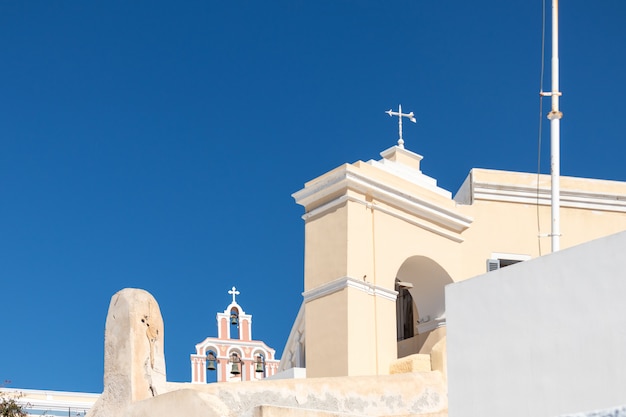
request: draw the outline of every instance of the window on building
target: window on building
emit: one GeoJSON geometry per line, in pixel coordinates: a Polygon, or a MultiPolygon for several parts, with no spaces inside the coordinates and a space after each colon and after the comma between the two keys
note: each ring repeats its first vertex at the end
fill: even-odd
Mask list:
{"type": "Polygon", "coordinates": [[[526,260],[530,259],[530,255],[515,254],[509,253],[492,253],[491,258],[487,260],[487,272],[489,272],[509,266],[526,260]]]}

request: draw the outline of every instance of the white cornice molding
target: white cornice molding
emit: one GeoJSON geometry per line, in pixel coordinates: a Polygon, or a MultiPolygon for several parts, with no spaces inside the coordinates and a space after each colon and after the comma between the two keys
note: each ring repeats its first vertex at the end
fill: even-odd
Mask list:
{"type": "Polygon", "coordinates": [[[396,146],[381,152],[383,159],[379,161],[375,160],[371,160],[367,162],[369,164],[415,184],[419,185],[446,198],[453,198],[450,192],[437,186],[437,180],[426,175],[418,168],[389,159],[391,155],[396,153],[405,155],[412,159],[416,160],[418,166],[423,157],[405,149],[400,148],[396,146]]]}
{"type": "Polygon", "coordinates": [[[358,202],[362,202],[364,204],[368,204],[368,203],[345,194],[327,203],[317,207],[301,216],[302,219],[306,221],[311,218],[318,216],[343,204],[348,201],[358,202]]]}
{"type": "Polygon", "coordinates": [[[395,302],[398,294],[398,291],[391,290],[369,283],[365,281],[346,276],[332,281],[316,288],[305,292],[302,294],[305,303],[318,299],[342,290],[346,288],[352,288],[366,293],[370,295],[380,297],[395,302]]]}
{"type": "MultiPolygon", "coordinates": [[[[418,196],[403,192],[382,182],[353,171],[348,164],[341,169],[338,169],[319,182],[313,183],[292,195],[298,204],[306,206],[338,193],[342,195],[306,213],[304,217],[306,219],[324,212],[348,200],[357,201],[357,197],[349,197],[345,194],[347,190],[353,190],[366,195],[370,195],[375,199],[383,203],[396,208],[405,214],[395,216],[406,220],[412,217],[426,220],[437,226],[445,228],[457,234],[462,232],[470,226],[473,220],[471,217],[465,216],[453,210],[442,207],[418,196]]],[[[426,222],[415,219],[411,221],[423,227],[427,226],[426,222]]],[[[368,204],[364,199],[359,201],[368,204]]],[[[461,239],[458,235],[455,240],[461,239]]]]}
{"type": "MultiPolygon", "coordinates": [[[[551,204],[551,191],[549,187],[540,187],[538,191],[536,186],[516,185],[488,182],[475,181],[472,185],[473,191],[473,200],[483,200],[545,205],[547,206],[551,204]]],[[[626,212],[626,195],[622,194],[614,194],[575,190],[561,188],[560,197],[560,201],[561,207],[608,211],[626,212]]]]}
{"type": "MultiPolygon", "coordinates": [[[[272,353],[273,357],[275,354],[275,349],[268,346],[265,342],[256,340],[247,341],[243,341],[238,339],[222,339],[211,337],[207,337],[203,342],[196,344],[196,356],[202,350],[206,351],[206,347],[229,346],[241,348],[248,347],[248,348],[257,349],[261,348],[267,351],[272,353]]],[[[194,357],[193,353],[191,356],[194,357]]]]}
{"type": "Polygon", "coordinates": [[[459,234],[447,230],[427,221],[403,213],[403,211],[386,208],[382,206],[366,202],[353,196],[344,195],[323,205],[303,215],[301,219],[305,220],[318,216],[339,206],[349,201],[364,205],[371,209],[379,211],[407,222],[408,223],[424,229],[457,242],[463,242],[464,238],[459,234]]]}

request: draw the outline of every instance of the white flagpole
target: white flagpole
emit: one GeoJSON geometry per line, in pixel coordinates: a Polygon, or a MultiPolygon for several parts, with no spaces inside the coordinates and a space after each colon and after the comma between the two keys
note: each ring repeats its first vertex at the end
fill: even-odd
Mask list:
{"type": "Polygon", "coordinates": [[[552,71],[552,109],[549,116],[550,120],[551,142],[551,170],[552,192],[552,234],[551,238],[552,244],[552,252],[557,252],[560,248],[560,121],[562,114],[559,110],[559,98],[560,94],[559,87],[558,27],[558,0],[552,0],[552,71]]]}
{"type": "Polygon", "coordinates": [[[560,142],[560,120],[563,115],[559,108],[559,99],[562,94],[559,90],[559,69],[558,46],[558,0],[552,0],[552,50],[551,71],[552,87],[550,93],[543,93],[543,95],[551,97],[551,110],[547,117],[550,121],[551,147],[551,217],[552,221],[551,232],[552,253],[560,250],[560,142]]]}

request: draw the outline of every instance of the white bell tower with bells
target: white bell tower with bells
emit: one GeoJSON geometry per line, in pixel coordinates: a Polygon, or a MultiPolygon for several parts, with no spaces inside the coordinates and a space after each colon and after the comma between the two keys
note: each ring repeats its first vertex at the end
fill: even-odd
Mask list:
{"type": "Polygon", "coordinates": [[[275,358],[275,350],[269,347],[263,341],[256,341],[252,339],[252,315],[246,314],[242,308],[236,301],[236,296],[241,293],[233,286],[228,292],[232,297],[232,301],[224,311],[217,313],[217,319],[218,337],[208,337],[203,341],[195,346],[196,353],[190,355],[191,363],[192,383],[207,383],[213,377],[207,377],[208,373],[216,372],[216,382],[230,382],[259,380],[274,375],[277,371],[280,360],[275,358]]]}

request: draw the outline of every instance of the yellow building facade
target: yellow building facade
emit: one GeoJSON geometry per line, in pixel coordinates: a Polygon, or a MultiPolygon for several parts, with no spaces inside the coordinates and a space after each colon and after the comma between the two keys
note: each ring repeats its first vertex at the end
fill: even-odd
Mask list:
{"type": "MultiPolygon", "coordinates": [[[[381,153],[382,159],[343,165],[307,183],[292,197],[305,209],[305,253],[303,307],[288,342],[285,348],[281,370],[293,367],[306,367],[307,377],[372,375],[388,374],[395,359],[417,353],[429,354],[433,346],[445,337],[445,286],[486,272],[550,252],[550,177],[545,175],[478,169],[473,169],[455,196],[436,185],[436,180],[423,174],[420,167],[422,156],[395,145],[381,153]]],[[[626,229],[626,182],[561,177],[561,247],[565,248],[626,229]]]]}

